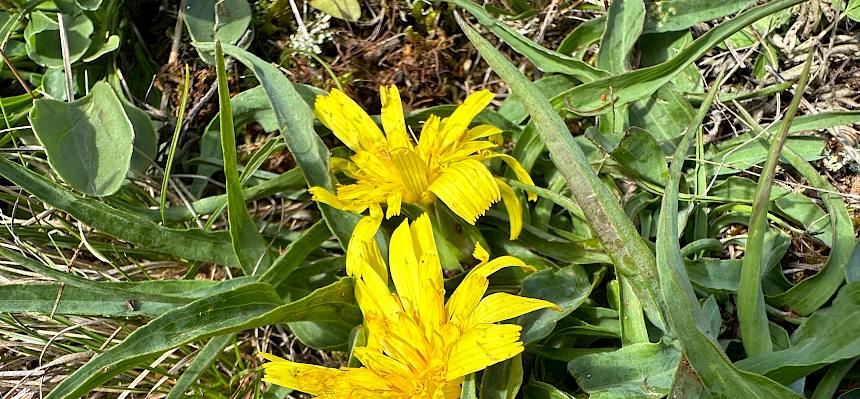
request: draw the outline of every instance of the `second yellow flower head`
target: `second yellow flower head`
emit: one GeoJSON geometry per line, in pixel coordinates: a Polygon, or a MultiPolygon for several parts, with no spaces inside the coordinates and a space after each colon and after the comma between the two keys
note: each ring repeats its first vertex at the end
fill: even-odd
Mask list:
{"type": "MultiPolygon", "coordinates": [[[[492,174],[482,161],[492,158],[499,158],[509,165],[519,180],[527,184],[534,184],[525,169],[512,156],[490,151],[498,145],[486,138],[502,133],[499,128],[489,125],[480,125],[469,128],[470,122],[493,100],[493,94],[486,90],[473,93],[446,119],[432,115],[425,122],[417,140],[413,139],[407,130],[398,90],[395,86],[381,87],[380,95],[382,104],[381,119],[384,133],[364,110],[344,93],[334,89],[329,95],[316,97],[315,112],[320,121],[354,152],[350,159],[332,158],[332,169],[354,179],[354,183],[338,186],[336,195],[320,187],[311,187],[314,199],[340,209],[359,212],[387,205],[386,217],[398,216],[403,202],[425,207],[438,199],[471,225],[500,199],[504,202],[510,221],[510,239],[516,239],[522,227],[522,212],[519,201],[510,186],[492,174]]],[[[534,194],[529,194],[529,200],[535,200],[534,194]]]]}

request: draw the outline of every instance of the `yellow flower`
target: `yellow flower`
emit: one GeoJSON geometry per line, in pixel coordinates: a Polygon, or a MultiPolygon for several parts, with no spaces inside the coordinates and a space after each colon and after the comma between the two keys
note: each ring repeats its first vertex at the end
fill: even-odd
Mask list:
{"type": "MultiPolygon", "coordinates": [[[[329,95],[317,97],[315,107],[316,117],[355,153],[348,159],[332,158],[332,169],[354,179],[354,183],[338,186],[336,195],[320,187],[310,188],[314,199],[340,209],[357,212],[387,204],[386,217],[390,218],[399,214],[403,202],[425,207],[438,198],[460,217],[472,224],[500,199],[504,202],[510,221],[510,239],[516,239],[522,227],[522,211],[516,195],[510,186],[492,174],[482,161],[492,158],[500,158],[510,166],[519,180],[528,184],[534,183],[519,162],[509,155],[491,151],[497,144],[487,139],[499,135],[502,130],[489,124],[468,128],[473,118],[490,103],[494,96],[489,90],[483,90],[472,94],[446,119],[432,115],[426,120],[416,144],[407,131],[398,90],[395,86],[383,86],[380,92],[382,106],[381,117],[384,134],[369,115],[357,104],[340,90],[333,90],[329,95]]],[[[528,193],[529,200],[536,200],[536,195],[528,193]]]]}
{"type": "Polygon", "coordinates": [[[500,292],[484,297],[490,275],[506,266],[533,269],[515,257],[505,256],[490,260],[487,252],[478,245],[473,254],[481,263],[471,270],[445,304],[442,272],[429,218],[424,214],[410,225],[405,221],[396,229],[391,238],[389,265],[396,294],[389,291],[386,266],[379,256],[370,234],[354,234],[350,247],[358,240],[363,240],[368,244],[347,254],[348,269],[356,279],[356,299],[362,310],[368,339],[366,347],[355,348],[354,353],[363,367],[335,369],[293,362],[266,354],[262,355],[271,362],[264,364],[266,375],[264,381],[312,394],[320,398],[415,398],[438,399],[459,398],[461,385],[465,376],[512,357],[523,350],[519,325],[495,323],[543,308],[561,309],[549,302],[500,292]]]}

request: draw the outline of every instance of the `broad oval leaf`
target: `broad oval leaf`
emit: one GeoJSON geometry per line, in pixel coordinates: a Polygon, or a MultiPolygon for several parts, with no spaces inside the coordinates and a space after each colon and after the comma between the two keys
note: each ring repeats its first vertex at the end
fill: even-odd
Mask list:
{"type": "MultiPolygon", "coordinates": [[[[28,57],[40,65],[50,67],[63,67],[58,21],[54,17],[58,18],[61,14],[54,14],[53,18],[46,13],[37,11],[30,14],[30,21],[24,31],[24,36],[28,57]]],[[[66,26],[69,48],[69,54],[70,62],[74,63],[84,55],[89,47],[94,29],[92,22],[82,13],[73,18],[67,17],[70,24],[66,26]]]]}
{"type": "Polygon", "coordinates": [[[310,0],[310,5],[326,14],[333,16],[333,17],[349,21],[357,21],[361,16],[361,10],[358,0],[310,0]]]}
{"type": "MultiPolygon", "coordinates": [[[[246,0],[195,0],[187,3],[184,18],[185,25],[193,42],[213,42],[217,39],[222,43],[235,44],[243,37],[250,24],[252,16],[251,8],[246,0]]],[[[197,47],[198,53],[203,60],[210,64],[214,62],[214,53],[210,50],[197,47]]]]}
{"type": "Polygon", "coordinates": [[[105,196],[115,193],[120,187],[128,171],[133,150],[134,130],[122,104],[107,82],[97,82],[86,97],[70,103],[44,98],[36,100],[29,116],[33,131],[44,147],[50,165],[62,180],[77,190],[93,196],[105,196]]]}

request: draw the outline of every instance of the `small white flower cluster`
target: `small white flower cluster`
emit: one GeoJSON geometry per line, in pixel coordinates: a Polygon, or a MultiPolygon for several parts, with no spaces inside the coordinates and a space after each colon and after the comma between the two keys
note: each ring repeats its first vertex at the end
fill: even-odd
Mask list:
{"type": "Polygon", "coordinates": [[[311,52],[318,55],[322,53],[320,45],[331,39],[332,33],[328,30],[330,26],[330,21],[332,17],[321,12],[315,12],[316,19],[311,23],[306,25],[307,30],[307,34],[301,31],[297,32],[290,36],[290,46],[294,49],[311,52]]]}

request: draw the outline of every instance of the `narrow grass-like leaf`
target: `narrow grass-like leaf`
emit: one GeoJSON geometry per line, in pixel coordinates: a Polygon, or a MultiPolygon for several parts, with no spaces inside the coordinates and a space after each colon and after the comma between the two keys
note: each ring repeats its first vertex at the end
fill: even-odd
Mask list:
{"type": "Polygon", "coordinates": [[[844,360],[857,358],[860,354],[860,337],[857,333],[860,328],[860,283],[849,283],[843,287],[830,307],[821,309],[810,316],[791,336],[791,346],[787,349],[763,354],[747,358],[736,363],[740,368],[765,375],[785,384],[791,383],[829,364],[844,360]]]}
{"type": "Polygon", "coordinates": [[[198,353],[182,374],[176,381],[165,399],[178,399],[184,397],[187,391],[193,384],[197,383],[199,378],[216,358],[220,355],[226,346],[234,340],[236,334],[226,334],[224,335],[212,337],[198,353]]]}
{"type": "Polygon", "coordinates": [[[583,22],[578,25],[573,30],[572,29],[562,41],[557,50],[559,53],[572,56],[577,59],[581,59],[586,50],[593,44],[600,40],[606,26],[606,16],[599,16],[583,22]]]}
{"type": "Polygon", "coordinates": [[[753,0],[733,0],[711,1],[689,0],[664,0],[654,1],[646,1],[648,15],[644,29],[648,32],[661,32],[676,31],[692,27],[698,23],[715,19],[738,12],[755,1],[753,0]]]}
{"type": "Polygon", "coordinates": [[[828,369],[826,373],[817,386],[810,398],[811,399],[829,399],[835,397],[836,391],[840,387],[842,380],[852,368],[858,360],[856,358],[841,361],[833,364],[828,369]]]}
{"type": "Polygon", "coordinates": [[[206,232],[198,230],[179,230],[166,228],[135,214],[113,208],[97,200],[81,197],[71,192],[27,169],[4,158],[0,158],[0,175],[34,196],[46,204],[67,213],[73,217],[103,233],[113,236],[121,240],[140,245],[149,250],[191,260],[216,263],[229,266],[237,266],[238,262],[232,249],[228,247],[229,237],[226,232],[206,232]]]}
{"type": "MultiPolygon", "coordinates": [[[[768,298],[774,305],[790,309],[802,315],[808,315],[824,305],[839,288],[849,271],[860,267],[850,263],[851,252],[853,247],[854,233],[853,223],[843,200],[837,193],[836,189],[810,164],[799,154],[787,146],[782,152],[782,156],[814,187],[821,190],[820,197],[825,206],[830,223],[829,228],[830,243],[831,249],[826,264],[818,273],[802,281],[781,294],[768,298]]],[[[760,133],[761,129],[744,108],[737,109],[755,131],[760,133]]]]}
{"type": "MultiPolygon", "coordinates": [[[[252,201],[278,194],[289,194],[306,188],[306,184],[300,170],[295,168],[255,185],[243,188],[242,196],[245,201],[252,201]]],[[[171,207],[166,210],[165,218],[171,222],[178,222],[192,220],[196,216],[213,213],[227,204],[227,194],[221,194],[200,199],[191,203],[190,207],[171,207]]],[[[146,215],[151,221],[160,220],[159,210],[128,209],[128,210],[146,215]]]]}
{"type": "Polygon", "coordinates": [[[594,115],[609,112],[613,103],[618,106],[649,96],[709,50],[753,22],[766,16],[804,1],[805,0],[775,0],[750,10],[708,31],[667,62],[658,65],[637,70],[620,75],[604,78],[578,86],[568,91],[565,97],[571,110],[581,115],[594,115]]]}
{"type": "Polygon", "coordinates": [[[290,244],[286,250],[273,262],[272,267],[260,275],[259,281],[270,284],[277,289],[304,260],[312,251],[318,248],[326,240],[330,237],[330,232],[323,221],[319,221],[303,232],[300,238],[290,244]]]}
{"type": "Polygon", "coordinates": [[[460,26],[479,52],[498,75],[507,82],[513,94],[517,96],[531,115],[542,140],[548,149],[552,160],[563,175],[576,201],[619,272],[628,278],[652,323],[663,326],[662,316],[655,295],[657,281],[655,260],[649,248],[612,194],[591,167],[580,147],[575,143],[564,121],[554,110],[548,100],[535,89],[515,66],[508,61],[493,45],[464,21],[459,20],[460,26]]]}
{"type": "Polygon", "coordinates": [[[160,213],[162,224],[167,224],[166,213],[166,209],[167,197],[170,175],[180,134],[182,130],[186,106],[190,89],[190,69],[186,63],[185,68],[183,89],[179,105],[179,111],[176,120],[173,134],[167,156],[167,162],[164,170],[164,174],[161,187],[160,204],[160,213]]]}
{"type": "Polygon", "coordinates": [[[249,284],[228,292],[201,299],[167,313],[134,331],[120,343],[92,359],[61,382],[46,398],[51,399],[72,399],[81,397],[121,372],[135,366],[141,362],[167,350],[197,340],[277,323],[306,320],[329,320],[360,319],[360,315],[354,304],[352,279],[343,279],[338,282],[320,289],[300,300],[284,305],[270,284],[260,283],[249,284]]]}
{"type": "Polygon", "coordinates": [[[464,9],[477,18],[479,23],[485,26],[516,51],[526,57],[539,69],[545,72],[552,72],[570,75],[583,82],[590,82],[608,76],[606,72],[596,69],[582,61],[567,55],[547,49],[535,43],[489,14],[483,7],[468,0],[446,0],[464,9]]]}
{"type": "Polygon", "coordinates": [[[659,270],[661,300],[673,333],[679,341],[682,351],[703,384],[713,396],[724,398],[751,398],[755,397],[770,398],[798,398],[794,392],[762,376],[736,369],[714,339],[715,332],[710,331],[710,326],[694,293],[680,251],[677,217],[678,211],[679,189],[684,160],[695,135],[717,92],[723,76],[723,71],[715,82],[675,151],[670,170],[669,181],[663,196],[658,224],[656,249],[657,263],[659,270]]]}
{"type": "MultiPolygon", "coordinates": [[[[155,317],[197,299],[222,293],[254,281],[244,278],[238,278],[222,281],[198,280],[156,280],[137,282],[99,282],[82,279],[60,271],[48,272],[46,274],[59,279],[63,283],[39,284],[16,284],[0,286],[0,312],[37,312],[45,314],[84,315],[111,317],[149,316],[155,317]]],[[[34,261],[18,258],[13,258],[33,271],[45,272],[48,265],[37,268],[33,267],[34,261]]]]}
{"type": "MultiPolygon", "coordinates": [[[[263,87],[276,114],[282,135],[309,185],[322,187],[332,191],[333,187],[329,173],[329,152],[313,128],[313,113],[293,86],[292,82],[275,67],[256,56],[238,47],[230,45],[223,45],[224,52],[238,60],[253,72],[263,87]]],[[[358,219],[356,215],[335,209],[323,204],[318,204],[324,219],[341,244],[345,249],[355,224],[358,219]]],[[[205,48],[212,47],[212,43],[198,43],[198,47],[205,48]]]]}
{"type": "Polygon", "coordinates": [[[120,293],[112,294],[94,294],[92,290],[80,288],[76,286],[64,286],[60,284],[12,284],[8,285],[0,285],[0,312],[35,312],[44,314],[75,315],[84,315],[110,317],[157,316],[177,307],[177,304],[147,301],[131,300],[131,296],[120,293]]]}
{"type": "Polygon", "coordinates": [[[757,184],[750,221],[748,225],[749,231],[742,264],[741,277],[737,300],[739,325],[744,348],[748,356],[769,352],[772,350],[764,297],[761,284],[761,276],[764,269],[763,259],[764,240],[767,229],[767,214],[770,201],[770,192],[775,176],[775,170],[787,136],[788,129],[801,101],[809,76],[809,70],[813,53],[809,52],[793,97],[787,109],[779,131],[770,148],[767,160],[757,184]]]}
{"type": "Polygon", "coordinates": [[[258,230],[245,205],[237,165],[237,154],[231,104],[223,53],[220,42],[216,41],[215,46],[215,61],[217,76],[221,138],[221,143],[224,165],[225,184],[227,193],[229,231],[234,252],[245,275],[253,275],[265,272],[272,263],[272,258],[269,253],[267,243],[258,230]]]}

